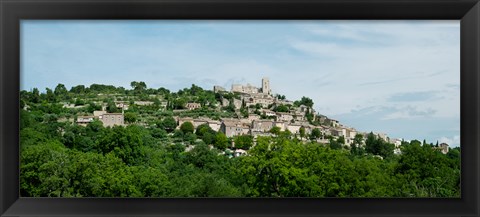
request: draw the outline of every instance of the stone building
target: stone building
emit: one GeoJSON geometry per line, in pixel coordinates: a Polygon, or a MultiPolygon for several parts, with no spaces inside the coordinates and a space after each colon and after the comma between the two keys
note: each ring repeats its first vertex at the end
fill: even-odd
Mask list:
{"type": "Polygon", "coordinates": [[[134,104],[136,105],[143,106],[147,106],[152,105],[155,103],[151,101],[134,101],[134,104]]]}
{"type": "Polygon", "coordinates": [[[275,121],[274,125],[277,127],[279,127],[281,131],[285,131],[287,128],[287,126],[289,122],[279,121],[275,121]]]}
{"type": "Polygon", "coordinates": [[[98,118],[104,114],[108,113],[107,112],[107,111],[102,110],[104,111],[95,111],[93,112],[94,116],[94,117],[98,118]]]}
{"type": "Polygon", "coordinates": [[[275,126],[273,121],[269,120],[256,120],[252,122],[252,132],[266,132],[270,131],[273,127],[274,126],[275,126]]]}
{"type": "Polygon", "coordinates": [[[298,134],[300,129],[302,126],[303,125],[296,123],[292,123],[294,124],[289,124],[288,123],[287,128],[291,133],[295,134],[298,134]]]}
{"type": "Polygon", "coordinates": [[[209,119],[208,124],[212,130],[216,131],[217,133],[220,130],[221,126],[221,122],[219,121],[214,120],[210,120],[209,119]]]}
{"type": "Polygon", "coordinates": [[[278,112],[276,113],[277,117],[277,121],[281,121],[290,122],[292,119],[293,121],[293,115],[289,113],[282,112],[278,112]]]}
{"type": "Polygon", "coordinates": [[[262,79],[262,93],[264,94],[271,95],[271,91],[270,87],[269,78],[265,77],[263,78],[262,79]]]}
{"type": "Polygon", "coordinates": [[[120,113],[107,113],[105,114],[104,114],[99,117],[101,122],[102,122],[104,127],[111,127],[116,125],[121,126],[125,125],[124,124],[124,114],[120,113]]]}
{"type": "Polygon", "coordinates": [[[256,114],[249,114],[248,119],[249,122],[251,122],[255,120],[260,120],[260,116],[256,114]]]}
{"type": "Polygon", "coordinates": [[[250,84],[244,85],[246,86],[239,84],[233,84],[231,90],[231,92],[243,93],[250,94],[254,94],[259,92],[258,88],[250,84]]]}
{"type": "Polygon", "coordinates": [[[238,121],[223,121],[220,128],[220,131],[226,135],[227,137],[231,137],[241,135],[248,134],[249,132],[249,127],[242,124],[238,121]]]}
{"type": "Polygon", "coordinates": [[[447,154],[449,151],[449,145],[445,143],[441,143],[439,146],[440,151],[444,154],[447,154]]]}
{"type": "Polygon", "coordinates": [[[86,126],[90,123],[94,121],[94,116],[78,116],[77,119],[76,123],[81,126],[86,126]]]}
{"type": "Polygon", "coordinates": [[[227,91],[226,90],[226,89],[220,86],[215,85],[214,88],[214,93],[221,92],[227,91]]]}
{"type": "Polygon", "coordinates": [[[233,99],[233,104],[235,108],[236,109],[240,109],[242,105],[242,100],[237,99],[233,99]]]}
{"type": "Polygon", "coordinates": [[[192,110],[201,108],[201,105],[198,103],[186,103],[185,107],[189,110],[192,110]]]}

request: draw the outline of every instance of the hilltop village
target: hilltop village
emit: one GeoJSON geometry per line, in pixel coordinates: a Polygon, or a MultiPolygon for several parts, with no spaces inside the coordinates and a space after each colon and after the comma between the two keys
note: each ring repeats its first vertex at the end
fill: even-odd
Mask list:
{"type": "Polygon", "coordinates": [[[128,89],[106,84],[77,85],[68,90],[63,84],[41,92],[36,88],[20,91],[20,195],[27,197],[257,197],[460,197],[460,147],[449,149],[447,144],[433,144],[426,141],[391,139],[385,134],[370,132],[361,132],[315,111],[313,100],[307,96],[292,100],[271,90],[276,85],[267,78],[263,78],[260,85],[236,84],[227,89],[221,86],[205,89],[195,85],[174,91],[163,88],[147,88],[145,82],[132,81],[128,89]]]}
{"type": "MultiPolygon", "coordinates": [[[[369,132],[359,132],[353,128],[342,124],[338,121],[327,117],[316,112],[313,107],[313,101],[307,97],[303,97],[300,101],[290,101],[282,95],[272,94],[269,78],[265,77],[261,79],[261,88],[250,84],[233,84],[230,90],[220,86],[213,86],[213,92],[219,96],[214,102],[201,103],[197,100],[193,100],[176,107],[168,106],[173,103],[166,100],[123,101],[118,99],[114,101],[115,106],[120,112],[111,113],[107,112],[107,103],[102,103],[102,109],[94,111],[91,115],[77,116],[75,123],[79,125],[86,126],[95,120],[101,121],[105,127],[118,125],[123,126],[128,125],[125,121],[125,113],[132,105],[137,107],[150,106],[156,103],[164,110],[171,110],[176,123],[176,130],[186,122],[190,122],[196,130],[200,125],[208,125],[213,131],[221,132],[230,139],[231,147],[235,147],[234,141],[230,138],[243,135],[248,135],[252,137],[254,142],[258,136],[274,136],[279,132],[287,132],[295,138],[306,141],[315,141],[322,144],[327,144],[333,140],[339,140],[341,145],[349,148],[356,138],[364,145],[369,132]],[[230,117],[211,118],[206,116],[188,115],[196,110],[210,110],[222,113],[222,109],[229,109],[235,114],[230,117]]],[[[375,136],[395,145],[394,154],[400,154],[401,139],[393,139],[382,133],[374,133],[375,136]]],[[[444,153],[448,153],[448,145],[443,143],[437,148],[444,153]]],[[[147,121],[134,121],[135,124],[140,124],[148,127],[147,121]]],[[[245,150],[238,148],[234,150],[239,154],[246,154],[245,150]]],[[[75,108],[75,105],[64,104],[64,108],[75,108]]],[[[157,95],[151,95],[154,99],[157,95]]]]}

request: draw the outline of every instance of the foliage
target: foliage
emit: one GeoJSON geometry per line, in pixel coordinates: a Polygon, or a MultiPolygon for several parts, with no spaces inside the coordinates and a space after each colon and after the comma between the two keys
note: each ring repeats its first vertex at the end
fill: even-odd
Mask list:
{"type": "Polygon", "coordinates": [[[184,134],[189,133],[193,133],[195,129],[192,123],[187,121],[187,122],[182,123],[182,125],[180,125],[180,129],[184,134]]]}
{"type": "Polygon", "coordinates": [[[253,137],[249,135],[238,135],[240,136],[235,136],[234,139],[235,148],[243,149],[248,150],[252,145],[253,147],[253,137]]]}
{"type": "MultiPolygon", "coordinates": [[[[460,166],[461,148],[454,148],[444,155],[431,144],[414,140],[401,143],[402,155],[393,155],[393,145],[370,132],[365,139],[360,133],[355,136],[349,150],[343,149],[345,138],[322,135],[320,129],[314,128],[309,136],[301,127],[300,136],[311,140],[301,140],[287,130],[283,131],[278,127],[273,127],[269,136],[255,138],[245,135],[228,138],[221,132],[216,132],[207,124],[202,124],[195,129],[190,121],[183,123],[178,130],[172,109],[186,102],[197,102],[202,104],[202,109],[181,112],[178,116],[187,116],[230,117],[233,113],[203,109],[207,105],[217,103],[219,98],[238,99],[239,94],[213,92],[194,85],[176,92],[171,92],[165,88],[149,89],[139,81],[129,90],[109,85],[92,84],[89,88],[79,84],[66,91],[65,85],[59,84],[54,90],[48,89],[42,94],[37,88],[20,92],[22,107],[20,114],[20,195],[26,197],[227,197],[460,197],[460,166]],[[140,99],[156,102],[153,106],[133,106],[125,112],[125,121],[134,125],[105,127],[97,119],[85,127],[73,123],[74,118],[101,109],[102,102],[106,102],[108,112],[118,112],[114,101],[134,101],[140,99]],[[236,149],[246,149],[248,154],[234,158],[228,148],[233,141],[236,149]],[[63,102],[74,102],[78,100],[85,104],[85,108],[63,108],[63,102]],[[328,144],[319,144],[316,140],[325,137],[330,140],[328,144]],[[168,102],[167,109],[160,108],[158,101],[168,102]]],[[[304,97],[296,105],[314,106],[311,99],[304,97]]],[[[274,109],[285,110],[280,105],[274,109]]]]}
{"type": "Polygon", "coordinates": [[[173,132],[173,131],[177,126],[176,120],[172,117],[171,116],[164,118],[158,125],[158,127],[162,128],[166,131],[169,132],[173,132]]]}
{"type": "Polygon", "coordinates": [[[302,97],[300,101],[295,101],[294,104],[296,106],[304,105],[310,108],[312,108],[314,104],[312,99],[309,98],[304,96],[305,97],[302,97]]]}

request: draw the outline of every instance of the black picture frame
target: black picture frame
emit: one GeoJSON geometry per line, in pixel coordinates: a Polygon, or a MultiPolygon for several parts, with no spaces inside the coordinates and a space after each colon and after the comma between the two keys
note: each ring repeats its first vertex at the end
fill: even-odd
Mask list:
{"type": "Polygon", "coordinates": [[[36,0],[0,0],[1,43],[0,104],[0,216],[207,216],[479,216],[479,185],[480,93],[480,4],[478,0],[301,0],[143,0],[136,1],[130,0],[36,0]],[[462,148],[461,199],[428,199],[414,198],[382,199],[336,198],[315,199],[309,198],[285,198],[281,199],[251,198],[228,199],[218,198],[190,198],[168,199],[128,198],[19,198],[19,138],[19,117],[20,23],[21,19],[246,19],[250,20],[281,19],[334,19],[338,20],[361,19],[376,19],[399,20],[428,19],[441,20],[452,19],[461,21],[461,140],[462,148]]]}

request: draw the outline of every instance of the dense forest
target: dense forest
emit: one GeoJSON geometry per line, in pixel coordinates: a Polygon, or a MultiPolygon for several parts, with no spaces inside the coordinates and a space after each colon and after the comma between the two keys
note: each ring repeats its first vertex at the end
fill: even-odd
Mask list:
{"type": "MultiPolygon", "coordinates": [[[[194,117],[204,116],[216,119],[239,115],[232,107],[216,108],[219,97],[234,98],[236,94],[226,93],[221,96],[217,93],[194,86],[173,92],[163,88],[155,89],[147,88],[144,82],[131,82],[132,89],[96,84],[86,87],[80,84],[68,90],[61,84],[52,90],[48,88],[43,93],[35,88],[29,91],[21,90],[20,133],[20,174],[21,196],[26,197],[460,197],[460,148],[453,148],[446,154],[441,153],[433,144],[416,140],[402,142],[400,154],[393,154],[393,145],[370,133],[366,138],[358,137],[351,147],[344,146],[342,138],[330,139],[328,145],[315,142],[318,132],[313,132],[309,135],[293,135],[287,131],[272,130],[273,136],[253,138],[247,135],[228,138],[222,133],[213,130],[207,125],[200,125],[195,129],[189,121],[178,127],[174,117],[173,109],[181,109],[187,101],[202,103],[202,109],[184,112],[176,115],[194,117]],[[126,126],[105,127],[97,120],[85,126],[75,124],[75,117],[99,110],[104,104],[109,112],[119,112],[114,105],[115,100],[130,101],[130,107],[125,113],[126,126]],[[228,150],[241,147],[249,152],[244,156],[232,157],[228,150]],[[155,103],[145,106],[136,106],[133,100],[147,100],[155,103]],[[64,103],[72,103],[74,107],[66,107],[64,103]],[[233,141],[237,146],[231,147],[233,141]]],[[[304,99],[305,103],[314,103],[309,101],[304,99]]],[[[294,102],[302,104],[302,100],[294,102]]]]}

